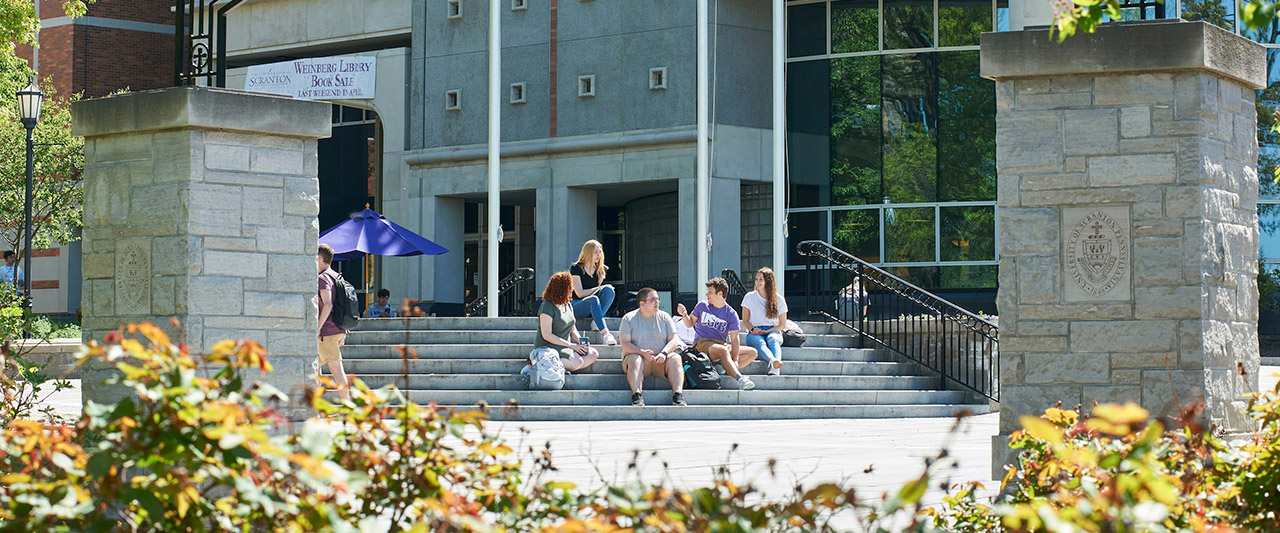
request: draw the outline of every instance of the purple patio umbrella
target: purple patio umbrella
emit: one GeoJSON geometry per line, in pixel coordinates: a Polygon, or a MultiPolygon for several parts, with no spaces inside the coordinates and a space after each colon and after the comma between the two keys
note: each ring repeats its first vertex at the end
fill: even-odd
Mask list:
{"type": "MultiPolygon", "coordinates": [[[[322,232],[319,237],[319,242],[331,246],[335,253],[334,260],[350,260],[371,255],[394,256],[437,255],[448,252],[447,249],[390,221],[384,216],[370,209],[366,204],[366,209],[351,215],[349,219],[322,232]]],[[[366,290],[371,287],[372,277],[372,264],[366,260],[364,272],[366,290]]],[[[372,304],[371,300],[365,304],[372,304]]]]}
{"type": "Polygon", "coordinates": [[[398,256],[437,255],[449,252],[445,248],[392,222],[382,215],[367,208],[359,212],[352,214],[348,220],[322,232],[319,237],[319,243],[330,245],[335,251],[335,260],[345,260],[354,259],[367,255],[398,256]]]}

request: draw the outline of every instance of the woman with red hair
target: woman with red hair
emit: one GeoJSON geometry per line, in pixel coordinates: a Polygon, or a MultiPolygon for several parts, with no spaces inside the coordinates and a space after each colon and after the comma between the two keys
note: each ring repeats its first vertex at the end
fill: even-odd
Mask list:
{"type": "Polygon", "coordinates": [[[583,343],[575,326],[575,319],[571,301],[573,294],[573,281],[569,272],[562,271],[552,275],[544,291],[538,314],[538,333],[535,340],[535,349],[544,347],[559,351],[562,355],[564,368],[569,371],[575,371],[587,367],[598,359],[598,351],[583,343]]]}

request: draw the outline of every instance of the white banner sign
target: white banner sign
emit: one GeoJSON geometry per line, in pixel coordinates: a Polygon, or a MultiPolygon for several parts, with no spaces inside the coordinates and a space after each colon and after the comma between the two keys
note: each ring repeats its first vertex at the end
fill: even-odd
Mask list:
{"type": "Polygon", "coordinates": [[[248,67],[245,90],[249,91],[291,96],[295,98],[313,100],[372,99],[375,95],[376,57],[371,56],[347,57],[311,58],[248,67]]]}

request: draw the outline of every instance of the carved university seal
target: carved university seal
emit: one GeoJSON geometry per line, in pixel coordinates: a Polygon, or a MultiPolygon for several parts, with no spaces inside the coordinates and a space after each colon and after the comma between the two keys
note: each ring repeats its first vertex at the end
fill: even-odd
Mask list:
{"type": "Polygon", "coordinates": [[[1080,220],[1072,229],[1068,243],[1066,260],[1070,277],[1086,293],[1095,296],[1105,295],[1115,288],[1125,277],[1129,261],[1129,246],[1125,229],[1112,217],[1101,211],[1092,211],[1080,220]]]}
{"type": "Polygon", "coordinates": [[[127,309],[136,309],[145,306],[149,297],[148,285],[150,281],[150,254],[137,243],[131,242],[118,252],[116,277],[118,306],[127,309]]]}

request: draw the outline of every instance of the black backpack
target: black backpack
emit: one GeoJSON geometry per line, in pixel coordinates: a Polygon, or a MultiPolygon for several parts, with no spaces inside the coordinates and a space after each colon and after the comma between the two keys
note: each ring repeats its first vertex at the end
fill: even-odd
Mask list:
{"type": "Polygon", "coordinates": [[[333,308],[330,317],[336,327],[345,330],[350,330],[355,328],[360,318],[359,303],[354,287],[350,284],[338,273],[332,272],[331,277],[334,282],[333,308]]]}
{"type": "Polygon", "coordinates": [[[686,386],[693,389],[716,390],[721,389],[721,380],[708,356],[688,346],[681,354],[685,374],[686,386]]]}

